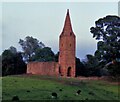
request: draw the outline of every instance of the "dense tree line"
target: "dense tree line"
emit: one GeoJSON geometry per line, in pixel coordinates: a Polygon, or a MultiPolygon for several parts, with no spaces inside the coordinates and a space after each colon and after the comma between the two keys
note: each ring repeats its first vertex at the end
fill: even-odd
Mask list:
{"type": "Polygon", "coordinates": [[[2,74],[3,76],[17,74],[21,74],[26,73],[27,63],[31,61],[39,61],[43,62],[50,61],[57,61],[58,55],[57,57],[57,53],[56,56],[53,51],[52,51],[50,47],[45,47],[45,45],[41,42],[35,38],[28,36],[23,40],[21,38],[19,41],[20,46],[21,44],[22,50],[21,52],[18,52],[16,48],[11,46],[9,49],[4,50],[1,56],[0,57],[2,64],[2,74]]]}
{"type": "Polygon", "coordinates": [[[16,48],[14,47],[10,47],[9,49],[5,50],[2,54],[2,74],[3,76],[7,75],[20,74],[27,72],[26,71],[26,63],[23,61],[21,52],[17,52],[16,48]]]}

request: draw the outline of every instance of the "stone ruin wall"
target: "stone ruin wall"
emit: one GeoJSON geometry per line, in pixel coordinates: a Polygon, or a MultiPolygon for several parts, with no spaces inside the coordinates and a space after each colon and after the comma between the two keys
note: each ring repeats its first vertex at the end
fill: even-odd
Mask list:
{"type": "Polygon", "coordinates": [[[45,75],[50,75],[51,77],[51,75],[55,76],[53,75],[58,76],[59,74],[59,64],[56,62],[31,62],[27,64],[27,74],[32,74],[45,75]]]}

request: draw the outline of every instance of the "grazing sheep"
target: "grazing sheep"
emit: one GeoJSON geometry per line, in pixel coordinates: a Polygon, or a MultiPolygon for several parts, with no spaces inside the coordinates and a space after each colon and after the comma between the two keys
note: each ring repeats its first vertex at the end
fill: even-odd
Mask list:
{"type": "Polygon", "coordinates": [[[53,92],[52,94],[52,98],[57,98],[57,93],[53,92]]]}
{"type": "Polygon", "coordinates": [[[94,96],[95,94],[93,92],[89,92],[88,94],[94,96]]]}
{"type": "Polygon", "coordinates": [[[59,89],[59,91],[62,91],[62,89],[59,89]]]}
{"type": "Polygon", "coordinates": [[[30,90],[27,90],[27,92],[30,92],[30,90]]]}
{"type": "Polygon", "coordinates": [[[84,99],[87,100],[88,100],[88,98],[84,99]]]}
{"type": "Polygon", "coordinates": [[[81,90],[78,90],[76,93],[76,95],[79,95],[81,92],[81,90]]]}
{"type": "Polygon", "coordinates": [[[13,95],[12,101],[19,101],[19,98],[16,94],[14,97],[13,95]]]}

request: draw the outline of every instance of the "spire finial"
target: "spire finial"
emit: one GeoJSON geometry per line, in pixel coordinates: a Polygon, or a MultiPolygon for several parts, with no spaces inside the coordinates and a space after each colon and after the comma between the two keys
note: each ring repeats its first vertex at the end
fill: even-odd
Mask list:
{"type": "Polygon", "coordinates": [[[67,9],[67,12],[69,12],[69,9],[67,9]]]}
{"type": "Polygon", "coordinates": [[[69,14],[69,9],[67,9],[67,14],[69,14]]]}

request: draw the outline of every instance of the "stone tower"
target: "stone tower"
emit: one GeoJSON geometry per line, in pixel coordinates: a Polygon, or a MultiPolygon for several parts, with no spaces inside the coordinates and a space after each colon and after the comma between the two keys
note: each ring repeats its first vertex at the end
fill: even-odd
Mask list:
{"type": "Polygon", "coordinates": [[[76,71],[75,55],[76,49],[75,51],[76,47],[76,37],[72,29],[71,21],[70,19],[69,10],[67,10],[66,18],[65,21],[62,33],[60,34],[59,41],[59,52],[60,50],[59,57],[59,66],[60,64],[59,69],[59,74],[62,76],[66,76],[64,77],[68,76],[71,77],[75,77],[76,71]]]}

